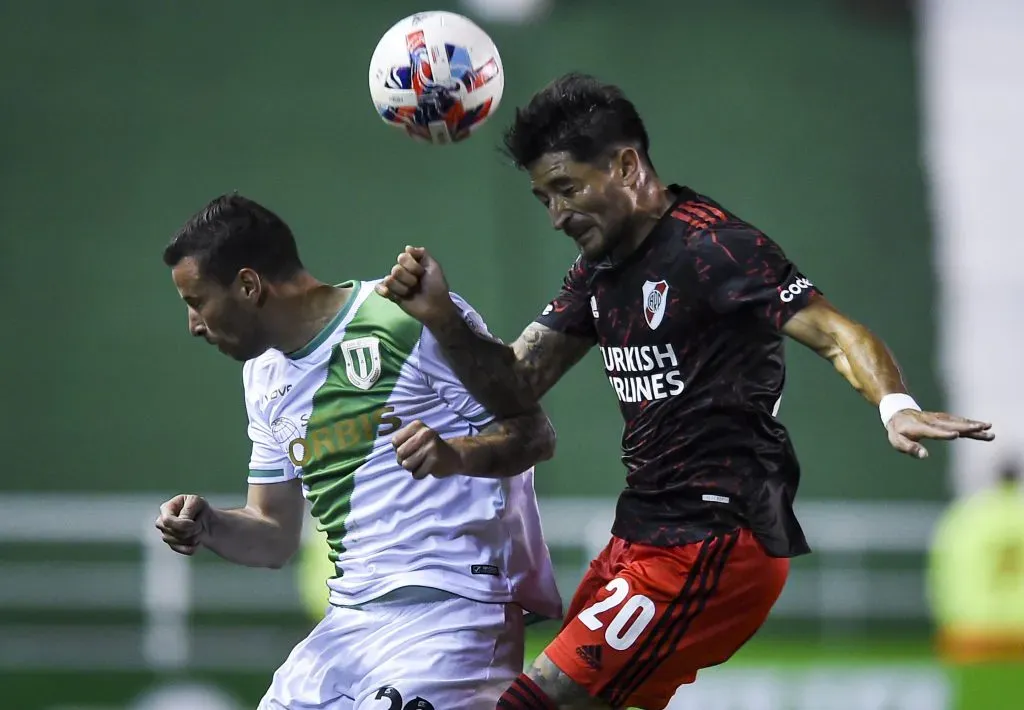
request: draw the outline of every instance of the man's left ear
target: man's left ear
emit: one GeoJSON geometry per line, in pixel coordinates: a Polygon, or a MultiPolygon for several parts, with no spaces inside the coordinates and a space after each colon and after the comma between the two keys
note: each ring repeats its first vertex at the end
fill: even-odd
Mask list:
{"type": "Polygon", "coordinates": [[[262,303],[264,292],[262,281],[257,273],[251,269],[245,268],[238,273],[237,282],[241,297],[246,300],[258,304],[262,303]]]}
{"type": "Polygon", "coordinates": [[[640,157],[634,147],[624,147],[618,154],[616,167],[619,178],[624,186],[629,187],[635,186],[640,177],[641,167],[640,157]]]}

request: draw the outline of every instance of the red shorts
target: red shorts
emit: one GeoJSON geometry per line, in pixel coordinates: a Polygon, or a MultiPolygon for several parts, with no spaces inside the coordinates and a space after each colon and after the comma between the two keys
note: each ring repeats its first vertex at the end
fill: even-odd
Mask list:
{"type": "Polygon", "coordinates": [[[637,707],[646,710],[663,710],[681,685],[692,683],[700,669],[723,663],[748,641],[762,625],[782,590],[789,571],[789,559],[769,557],[749,530],[740,530],[684,546],[664,548],[628,542],[615,537],[593,562],[573,597],[563,628],[545,651],[549,659],[574,681],[615,708],[637,707]]]}

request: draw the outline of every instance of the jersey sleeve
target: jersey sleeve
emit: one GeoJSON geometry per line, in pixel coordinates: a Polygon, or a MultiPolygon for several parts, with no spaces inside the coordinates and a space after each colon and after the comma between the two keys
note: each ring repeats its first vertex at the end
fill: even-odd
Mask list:
{"type": "Polygon", "coordinates": [[[716,313],[725,314],[743,310],[750,310],[760,319],[779,330],[794,315],[807,305],[813,295],[822,293],[787,257],[779,245],[760,232],[748,226],[731,226],[698,235],[694,246],[698,273],[711,307],[716,313]]]}
{"type": "Polygon", "coordinates": [[[253,372],[255,368],[251,362],[243,367],[243,376],[248,423],[247,430],[251,443],[251,451],[249,465],[248,484],[264,484],[284,482],[296,478],[298,474],[296,468],[291,461],[283,444],[279,443],[273,434],[272,427],[258,405],[257,387],[253,380],[253,372]]]}
{"type": "MultiPolygon", "coordinates": [[[[419,369],[434,392],[464,419],[475,427],[481,428],[495,419],[467,390],[451,368],[440,345],[429,329],[424,328],[419,343],[419,369]]],[[[464,320],[475,333],[490,339],[497,340],[489,331],[481,316],[463,299],[452,292],[452,299],[459,309],[464,320]]]]}
{"type": "Polygon", "coordinates": [[[586,266],[581,257],[572,266],[564,279],[562,288],[556,297],[549,303],[535,320],[539,324],[567,335],[584,338],[592,342],[597,342],[597,336],[591,304],[591,295],[587,280],[586,266]]]}

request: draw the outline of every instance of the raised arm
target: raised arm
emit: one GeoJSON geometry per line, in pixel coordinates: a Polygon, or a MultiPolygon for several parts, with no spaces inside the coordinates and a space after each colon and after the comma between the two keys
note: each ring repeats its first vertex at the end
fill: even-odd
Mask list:
{"type": "Polygon", "coordinates": [[[510,347],[475,330],[454,308],[450,314],[427,325],[441,346],[453,370],[468,390],[489,411],[500,417],[513,417],[531,411],[556,382],[585,355],[591,346],[588,341],[556,331],[538,323],[531,323],[510,347]]]}
{"type": "Polygon", "coordinates": [[[532,323],[510,347],[489,335],[481,323],[466,317],[453,300],[440,265],[422,248],[407,247],[388,277],[376,287],[379,294],[392,300],[429,329],[440,345],[452,369],[468,390],[489,412],[500,418],[516,417],[531,412],[542,397],[594,345],[594,338],[584,331],[556,329],[540,323],[532,323]]]}

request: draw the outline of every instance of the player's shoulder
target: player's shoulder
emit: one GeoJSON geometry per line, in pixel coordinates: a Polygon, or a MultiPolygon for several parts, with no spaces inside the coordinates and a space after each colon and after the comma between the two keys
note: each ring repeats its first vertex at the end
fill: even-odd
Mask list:
{"type": "Polygon", "coordinates": [[[586,260],[580,253],[569,266],[565,275],[564,281],[567,286],[573,286],[577,287],[588,282],[598,267],[598,263],[586,260]]]}
{"type": "Polygon", "coordinates": [[[279,351],[270,349],[260,355],[243,363],[242,372],[243,386],[247,395],[265,390],[274,381],[280,370],[284,365],[285,356],[279,351]]]}
{"type": "Polygon", "coordinates": [[[754,249],[772,244],[771,240],[761,230],[714,199],[683,186],[678,193],[678,198],[670,210],[669,217],[674,220],[683,234],[682,242],[686,248],[693,250],[721,249],[723,245],[754,249]]]}

